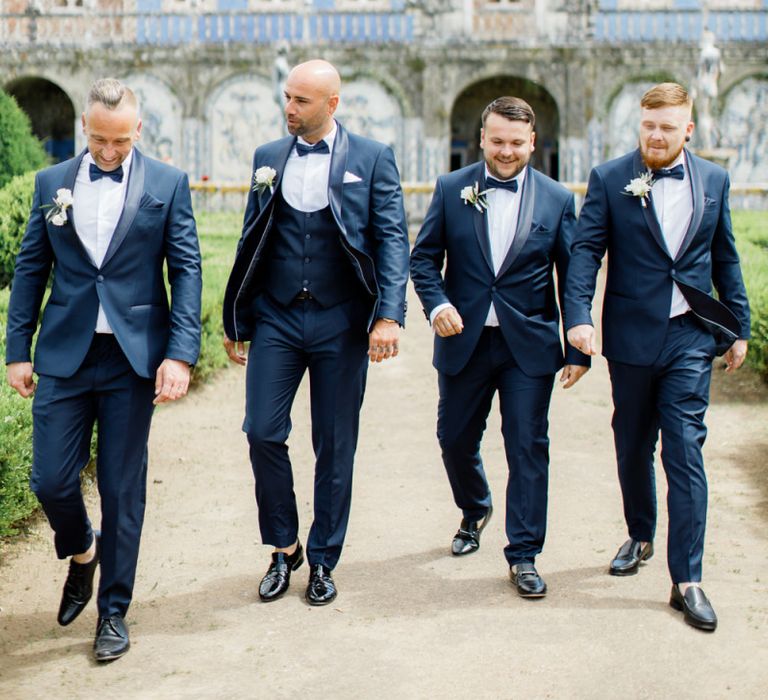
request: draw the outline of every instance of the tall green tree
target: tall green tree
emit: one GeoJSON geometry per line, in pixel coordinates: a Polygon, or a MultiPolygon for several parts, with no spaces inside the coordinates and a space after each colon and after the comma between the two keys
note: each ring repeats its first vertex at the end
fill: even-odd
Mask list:
{"type": "Polygon", "coordinates": [[[12,96],[0,90],[0,188],[4,187],[13,177],[33,170],[37,170],[47,164],[47,156],[40,141],[33,135],[29,119],[12,96]]]}

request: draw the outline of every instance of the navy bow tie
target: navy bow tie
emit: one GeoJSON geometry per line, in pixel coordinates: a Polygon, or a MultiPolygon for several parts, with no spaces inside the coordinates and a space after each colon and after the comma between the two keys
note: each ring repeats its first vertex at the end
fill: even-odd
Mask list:
{"type": "Polygon", "coordinates": [[[118,166],[118,168],[112,171],[105,171],[99,168],[95,163],[91,163],[89,169],[90,181],[97,181],[102,178],[105,177],[109,178],[116,182],[122,182],[123,178],[123,172],[122,165],[118,166]]]}
{"type": "Polygon", "coordinates": [[[658,170],[653,170],[653,176],[656,181],[667,177],[683,181],[685,176],[684,167],[681,163],[676,166],[668,169],[663,168],[658,170]]]}
{"type": "Polygon", "coordinates": [[[517,179],[502,181],[492,177],[486,177],[486,187],[509,190],[513,192],[513,193],[518,191],[518,183],[517,179]]]}
{"type": "Polygon", "coordinates": [[[330,153],[328,145],[325,140],[321,140],[313,145],[308,145],[297,142],[296,145],[296,149],[299,157],[302,157],[310,153],[330,153]]]}

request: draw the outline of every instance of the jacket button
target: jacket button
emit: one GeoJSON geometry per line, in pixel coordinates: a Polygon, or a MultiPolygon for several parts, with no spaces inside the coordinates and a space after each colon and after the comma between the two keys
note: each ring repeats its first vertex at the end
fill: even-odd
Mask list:
{"type": "Polygon", "coordinates": [[[671,274],[674,275],[676,275],[676,269],[674,268],[671,269],[671,274]]]}
{"type": "Polygon", "coordinates": [[[99,274],[97,277],[97,281],[99,282],[103,282],[104,280],[104,279],[103,275],[99,274]]]}
{"type": "Polygon", "coordinates": [[[302,285],[306,286],[307,285],[309,284],[309,280],[304,279],[303,281],[302,279],[302,285]]]}
{"type": "Polygon", "coordinates": [[[496,286],[492,286],[491,289],[491,291],[495,293],[496,291],[496,286]]]}
{"type": "Polygon", "coordinates": [[[305,257],[304,259],[304,263],[308,263],[310,262],[310,258],[309,257],[305,257]]]}

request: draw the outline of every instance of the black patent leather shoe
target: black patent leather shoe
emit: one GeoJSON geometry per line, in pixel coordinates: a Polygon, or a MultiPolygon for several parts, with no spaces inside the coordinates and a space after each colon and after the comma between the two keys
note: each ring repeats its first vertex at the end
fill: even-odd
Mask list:
{"type": "Polygon", "coordinates": [[[300,542],[292,555],[281,552],[272,552],[272,563],[259,585],[259,596],[262,601],[268,602],[280,598],[288,589],[292,572],[300,567],[304,560],[303,548],[300,542]]]}
{"type": "Polygon", "coordinates": [[[545,582],[539,575],[533,563],[527,562],[523,562],[510,567],[510,576],[517,589],[517,593],[522,597],[527,598],[540,598],[546,595],[547,588],[545,582]]]}
{"type": "Polygon", "coordinates": [[[88,563],[80,564],[70,559],[68,575],[65,582],[57,618],[58,623],[63,626],[68,625],[78,617],[92,597],[94,576],[100,557],[100,533],[94,533],[96,547],[93,559],[88,563]]]}
{"type": "Polygon", "coordinates": [[[680,593],[679,587],[675,584],[672,589],[669,603],[671,607],[684,613],[684,619],[686,623],[696,628],[707,631],[714,631],[717,626],[717,617],[708,599],[699,586],[688,586],[684,595],[680,593]]]}
{"type": "Polygon", "coordinates": [[[632,539],[628,539],[620,548],[617,553],[615,558],[610,562],[609,574],[616,576],[627,576],[636,574],[642,561],[650,560],[654,555],[653,543],[649,542],[643,545],[639,541],[632,539]]]}
{"type": "Polygon", "coordinates": [[[95,659],[100,662],[112,661],[121,657],[127,653],[130,647],[130,641],[127,627],[123,619],[119,614],[99,619],[93,648],[95,659]]]}
{"type": "Polygon", "coordinates": [[[459,530],[456,533],[452,542],[451,551],[454,556],[462,556],[473,552],[480,548],[480,535],[490,520],[493,512],[492,506],[489,506],[485,516],[481,521],[470,521],[465,518],[462,519],[459,530]]]}
{"type": "Polygon", "coordinates": [[[308,585],[306,592],[306,599],[309,604],[317,606],[326,605],[332,602],[337,596],[337,590],[331,574],[331,570],[322,565],[312,565],[308,585]]]}

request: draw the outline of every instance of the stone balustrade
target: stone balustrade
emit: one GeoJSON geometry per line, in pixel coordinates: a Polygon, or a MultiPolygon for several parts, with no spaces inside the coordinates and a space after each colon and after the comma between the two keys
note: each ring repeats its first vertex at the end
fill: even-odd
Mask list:
{"type": "Polygon", "coordinates": [[[546,43],[558,45],[577,45],[589,40],[599,43],[618,44],[669,41],[697,43],[705,26],[712,29],[720,42],[765,42],[768,38],[768,11],[736,10],[710,11],[706,18],[700,9],[679,9],[630,11],[599,9],[590,13],[571,11],[548,11],[538,15],[512,5],[502,5],[491,11],[474,6],[459,16],[453,3],[446,3],[446,12],[428,12],[414,1],[396,11],[371,11],[364,4],[359,11],[352,11],[352,6],[340,5],[344,10],[292,10],[293,5],[277,6],[273,10],[235,9],[224,11],[206,11],[192,7],[179,11],[107,11],[76,6],[66,8],[66,12],[38,9],[31,3],[24,12],[0,12],[0,43],[7,46],[21,46],[32,43],[64,46],[145,45],[149,46],[208,45],[235,43],[274,43],[283,41],[297,45],[369,44],[460,41],[464,43],[505,42],[516,44],[546,43]]]}

